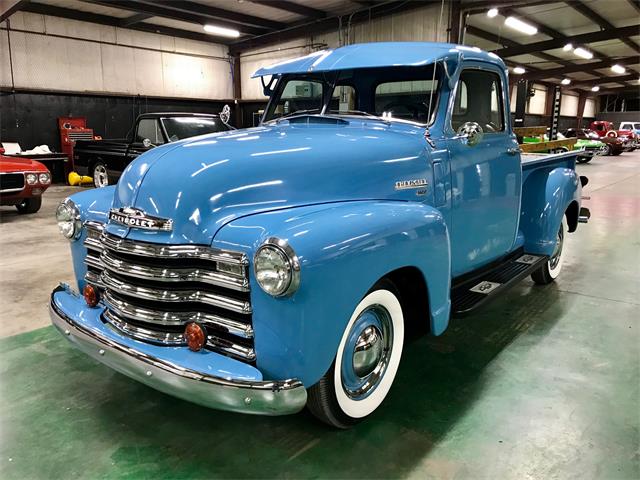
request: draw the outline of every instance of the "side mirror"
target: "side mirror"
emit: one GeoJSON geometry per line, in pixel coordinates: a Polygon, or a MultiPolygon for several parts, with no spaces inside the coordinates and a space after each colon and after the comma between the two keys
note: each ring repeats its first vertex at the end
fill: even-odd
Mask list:
{"type": "Polygon", "coordinates": [[[145,138],[142,143],[145,148],[148,148],[152,146],[150,139],[146,138],[145,138]]]}
{"type": "Polygon", "coordinates": [[[474,122],[466,122],[458,128],[457,133],[458,137],[466,139],[466,144],[471,147],[476,145],[482,141],[484,134],[483,130],[478,123],[474,122]]]}
{"type": "Polygon", "coordinates": [[[222,110],[219,115],[220,120],[227,126],[230,119],[231,113],[230,106],[227,104],[225,104],[222,110]]]}

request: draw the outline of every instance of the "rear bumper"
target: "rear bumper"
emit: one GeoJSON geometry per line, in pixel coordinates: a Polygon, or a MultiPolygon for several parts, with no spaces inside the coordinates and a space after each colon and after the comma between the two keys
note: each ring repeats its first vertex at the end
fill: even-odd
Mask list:
{"type": "Polygon", "coordinates": [[[211,352],[191,352],[185,347],[160,347],[128,339],[108,328],[100,319],[101,308],[91,309],[84,304],[84,300],[62,285],[52,292],[50,304],[50,315],[52,323],[71,343],[88,355],[113,369],[160,391],[206,407],[245,413],[267,415],[283,415],[297,412],[305,406],[307,397],[306,389],[299,380],[264,381],[260,372],[254,367],[211,352]],[[157,354],[163,350],[173,355],[172,360],[162,358],[157,354]],[[190,357],[196,360],[199,368],[190,368],[187,364],[190,357]],[[235,365],[238,371],[236,376],[233,371],[235,365]]]}

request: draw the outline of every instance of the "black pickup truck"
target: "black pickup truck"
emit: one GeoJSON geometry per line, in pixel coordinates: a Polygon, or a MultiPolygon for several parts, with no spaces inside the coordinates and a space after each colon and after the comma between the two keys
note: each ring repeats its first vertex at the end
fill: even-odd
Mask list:
{"type": "Polygon", "coordinates": [[[225,122],[225,115],[186,113],[147,113],[139,116],[127,139],[118,139],[77,141],[74,148],[74,168],[79,174],[92,176],[95,187],[103,187],[115,183],[128,164],[139,155],[154,147],[165,143],[205,134],[234,129],[225,122]]]}

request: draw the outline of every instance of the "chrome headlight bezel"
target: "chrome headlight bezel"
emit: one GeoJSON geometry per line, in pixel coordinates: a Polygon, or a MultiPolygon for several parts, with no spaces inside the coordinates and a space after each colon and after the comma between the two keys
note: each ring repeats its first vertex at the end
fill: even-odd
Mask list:
{"type": "Polygon", "coordinates": [[[300,262],[293,248],[289,245],[287,241],[276,237],[270,237],[258,248],[254,256],[253,267],[255,277],[258,284],[263,291],[268,294],[275,297],[284,297],[292,295],[299,287],[300,283],[300,262]],[[274,255],[282,261],[282,265],[286,273],[287,277],[282,286],[274,290],[261,282],[261,256],[268,253],[274,255]]]}
{"type": "Polygon", "coordinates": [[[76,241],[80,236],[82,229],[82,225],[80,211],[72,200],[67,198],[59,204],[56,210],[56,218],[60,232],[64,237],[71,241],[76,241]]]}
{"type": "Polygon", "coordinates": [[[28,185],[35,185],[38,181],[38,174],[33,172],[29,172],[25,174],[25,180],[28,185]]]}

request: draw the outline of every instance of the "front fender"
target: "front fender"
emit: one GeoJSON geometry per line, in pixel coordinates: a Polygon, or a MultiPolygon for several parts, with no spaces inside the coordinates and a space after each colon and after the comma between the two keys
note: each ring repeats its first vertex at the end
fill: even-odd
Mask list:
{"type": "Polygon", "coordinates": [[[425,319],[430,318],[432,331],[438,335],[446,328],[450,309],[450,253],[448,232],[440,211],[423,204],[394,201],[358,201],[295,208],[253,215],[235,220],[221,229],[211,243],[215,247],[242,250],[252,259],[255,251],[269,237],[275,236],[288,241],[300,259],[301,281],[299,289],[289,298],[274,298],[263,292],[256,282],[252,267],[250,274],[257,365],[267,378],[298,378],[308,387],[317,382],[333,362],[341,336],[356,305],[377,280],[396,269],[409,266],[417,267],[426,280],[429,298],[430,312],[425,312],[425,319]]]}
{"type": "Polygon", "coordinates": [[[574,169],[561,167],[550,169],[541,168],[532,172],[527,178],[523,186],[522,209],[520,227],[525,239],[524,247],[526,252],[530,253],[548,255],[552,254],[556,243],[557,233],[565,213],[573,201],[577,202],[579,208],[581,193],[581,185],[577,174],[574,169]]]}
{"type": "MultiPolygon", "coordinates": [[[[95,221],[106,224],[109,210],[112,205],[115,188],[114,186],[104,188],[85,190],[81,192],[74,194],[69,197],[78,207],[83,225],[87,220],[95,221]]],[[[84,263],[84,259],[86,255],[86,249],[83,244],[86,237],[86,229],[83,228],[81,235],[77,240],[70,242],[70,246],[76,283],[81,293],[85,283],[84,277],[87,271],[87,267],[84,263]]]]}

